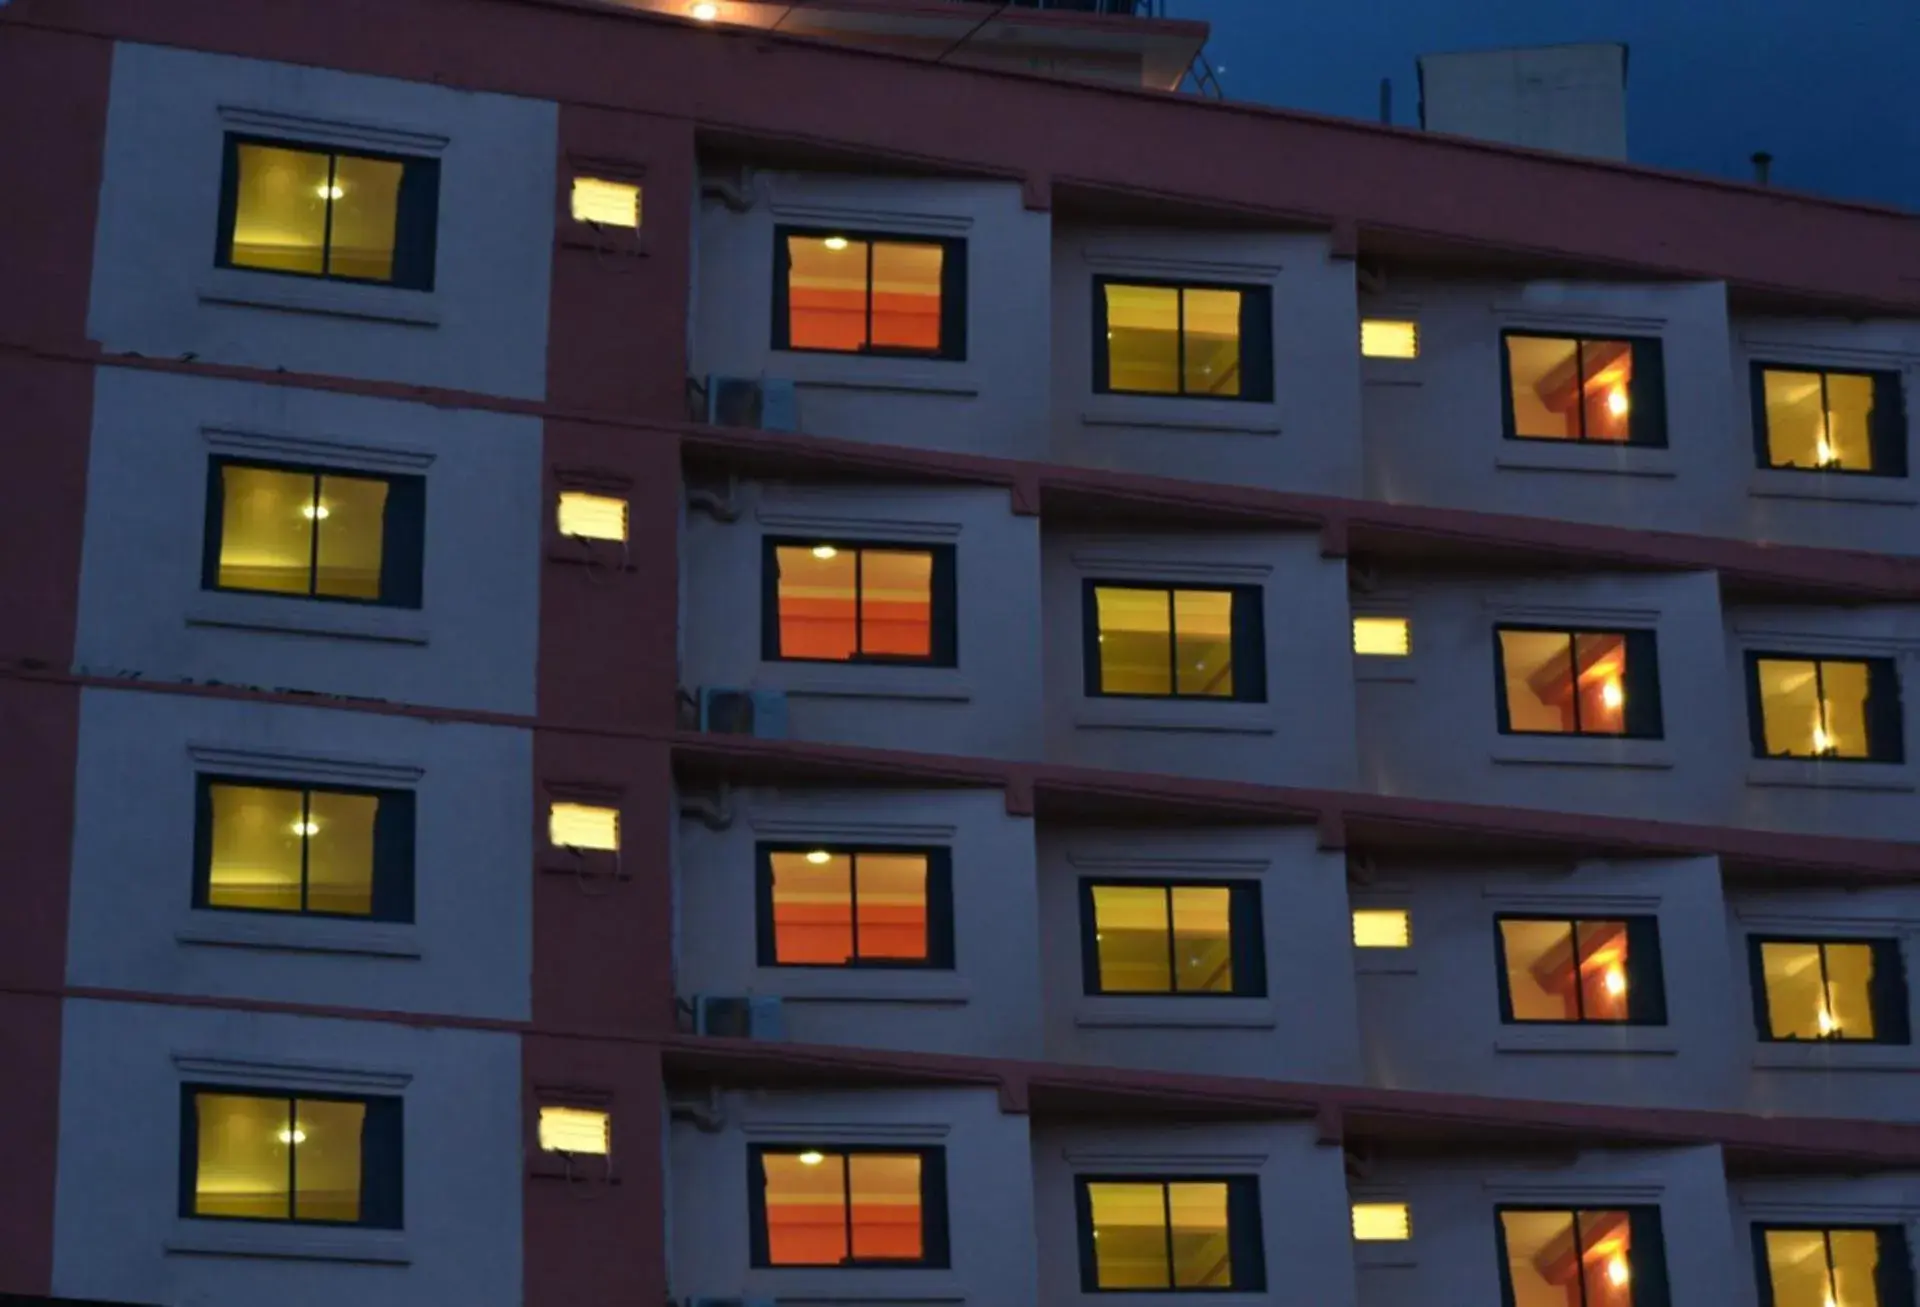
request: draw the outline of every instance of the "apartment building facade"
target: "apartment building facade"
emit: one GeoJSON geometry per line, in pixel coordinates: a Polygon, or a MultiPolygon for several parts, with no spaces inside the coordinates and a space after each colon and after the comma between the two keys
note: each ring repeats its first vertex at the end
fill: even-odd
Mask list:
{"type": "Polygon", "coordinates": [[[0,211],[0,868],[0,1297],[158,1307],[399,1303],[1063,1307],[1212,1300],[1354,1307],[1912,1307],[1920,1226],[1920,964],[1920,506],[1910,471],[1920,390],[1920,222],[1891,211],[1186,96],[1170,90],[1203,31],[1109,3],[1000,14],[946,0],[820,0],[797,32],[761,1],[389,0],[377,6],[17,0],[0,11],[0,100],[15,198],[0,211]],[[982,32],[959,60],[929,59],[955,27],[982,32]]]}

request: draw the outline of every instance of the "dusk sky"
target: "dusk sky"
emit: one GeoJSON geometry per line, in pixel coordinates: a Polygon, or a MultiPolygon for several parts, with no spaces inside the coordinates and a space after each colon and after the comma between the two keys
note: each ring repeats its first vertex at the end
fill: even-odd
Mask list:
{"type": "Polygon", "coordinates": [[[1163,0],[1168,17],[1204,19],[1214,25],[1209,54],[1230,97],[1343,115],[1376,118],[1380,77],[1393,78],[1396,122],[1418,124],[1415,59],[1419,53],[1600,40],[1629,44],[1628,140],[1633,161],[1745,179],[1751,176],[1750,154],[1762,148],[1774,154],[1773,179],[1777,185],[1920,209],[1920,0],[1614,0],[1606,4],[1573,4],[1566,0],[1163,0]]]}

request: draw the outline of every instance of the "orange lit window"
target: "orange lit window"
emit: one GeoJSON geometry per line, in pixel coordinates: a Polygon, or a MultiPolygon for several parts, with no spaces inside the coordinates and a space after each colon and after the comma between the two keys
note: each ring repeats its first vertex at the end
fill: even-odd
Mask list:
{"type": "Polygon", "coordinates": [[[1665,1307],[1668,1297],[1657,1207],[1614,1209],[1553,1210],[1500,1208],[1500,1234],[1505,1264],[1503,1307],[1665,1307]]]}
{"type": "Polygon", "coordinates": [[[1904,729],[1896,663],[1890,658],[1838,660],[1749,654],[1750,731],[1755,757],[1794,757],[1896,763],[1904,760],[1904,729]]]}
{"type": "Polygon", "coordinates": [[[1899,477],[1907,476],[1907,426],[1899,373],[1799,369],[1755,364],[1753,371],[1753,405],[1760,466],[1899,477]]]}
{"type": "Polygon", "coordinates": [[[913,662],[950,666],[953,660],[952,619],[952,548],[861,544],[768,541],[767,558],[771,610],[767,624],[765,657],[788,660],[913,662]]]}
{"type": "Polygon", "coordinates": [[[1908,1245],[1901,1225],[1878,1227],[1830,1228],[1814,1227],[1759,1227],[1762,1273],[1771,1292],[1764,1300],[1774,1307],[1913,1307],[1908,1245]]]}
{"type": "Polygon", "coordinates": [[[964,356],[964,330],[962,313],[964,246],[956,241],[783,229],[777,235],[781,268],[776,297],[776,348],[835,352],[908,354],[955,358],[964,356]]]}
{"type": "Polygon", "coordinates": [[[1661,714],[1653,632],[1578,632],[1502,627],[1496,630],[1499,668],[1499,726],[1502,733],[1658,737],[1661,733],[1661,714]]]}
{"type": "Polygon", "coordinates": [[[1095,288],[1094,388],[1096,392],[1272,401],[1271,299],[1268,287],[1236,287],[1117,281],[1101,278],[1095,288]]]}
{"type": "Polygon", "coordinates": [[[1760,1035],[1763,1040],[1827,1040],[1907,1044],[1910,1038],[1906,976],[1898,940],[1755,940],[1751,944],[1760,1035]]]}
{"type": "Polygon", "coordinates": [[[1508,1022],[1587,1022],[1664,1024],[1665,1016],[1656,922],[1650,916],[1613,920],[1583,920],[1504,916],[1496,920],[1501,961],[1502,1020],[1508,1022]]]}
{"type": "Polygon", "coordinates": [[[764,849],[761,886],[762,964],[786,966],[951,966],[948,906],[948,871],[945,851],[817,848],[764,849]]]}
{"type": "Polygon", "coordinates": [[[1506,416],[1508,438],[1586,441],[1664,445],[1664,394],[1660,379],[1660,343],[1652,340],[1589,339],[1506,333],[1504,359],[1508,385],[1506,416]]]}
{"type": "Polygon", "coordinates": [[[772,1146],[753,1149],[753,1263],[762,1267],[874,1265],[946,1266],[947,1260],[944,1208],[944,1153],[940,1150],[889,1151],[772,1146]]]}

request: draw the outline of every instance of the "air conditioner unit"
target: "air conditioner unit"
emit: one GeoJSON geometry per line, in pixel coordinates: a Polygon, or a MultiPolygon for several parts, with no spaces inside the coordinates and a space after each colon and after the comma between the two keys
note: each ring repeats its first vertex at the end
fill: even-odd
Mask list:
{"type": "Polygon", "coordinates": [[[706,382],[706,422],[711,425],[748,428],[772,431],[797,431],[797,396],[792,380],[708,375],[706,382]]]}
{"type": "Polygon", "coordinates": [[[787,732],[787,702],[784,692],[760,691],[723,687],[703,687],[700,692],[699,729],[705,732],[745,735],[766,739],[784,739],[787,732]]]}
{"type": "Polygon", "coordinates": [[[784,1016],[781,999],[769,996],[734,996],[700,995],[694,999],[696,1033],[716,1037],[780,1040],[785,1038],[784,1016]]]}

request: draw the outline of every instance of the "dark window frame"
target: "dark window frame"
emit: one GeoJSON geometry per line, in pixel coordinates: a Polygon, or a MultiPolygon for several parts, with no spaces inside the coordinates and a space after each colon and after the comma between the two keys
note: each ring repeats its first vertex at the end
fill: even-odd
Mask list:
{"type": "Polygon", "coordinates": [[[948,1269],[951,1261],[945,1147],[799,1142],[749,1145],[747,1152],[747,1181],[751,1268],[790,1272],[907,1269],[948,1269]],[[856,1259],[852,1254],[852,1192],[849,1170],[843,1170],[844,1217],[847,1224],[847,1259],[833,1264],[773,1263],[771,1257],[766,1205],[765,1171],[761,1160],[767,1155],[792,1155],[809,1151],[845,1158],[861,1155],[916,1155],[920,1160],[921,1258],[856,1259]]]}
{"type": "Polygon", "coordinates": [[[1649,629],[1601,630],[1518,623],[1497,623],[1493,628],[1492,646],[1498,729],[1500,735],[1596,740],[1621,739],[1659,740],[1664,738],[1664,716],[1659,677],[1657,630],[1649,629]],[[1552,634],[1568,639],[1569,663],[1576,689],[1573,699],[1576,729],[1569,731],[1530,731],[1512,727],[1501,634],[1505,632],[1552,634]],[[1621,638],[1625,649],[1623,731],[1616,733],[1579,730],[1577,638],[1604,636],[1621,638]]]}
{"type": "Polygon", "coordinates": [[[240,913],[280,919],[321,919],[360,922],[412,923],[414,919],[417,798],[413,790],[319,784],[222,773],[203,773],[196,775],[194,875],[191,904],[195,910],[240,913]],[[301,908],[297,911],[229,906],[211,903],[212,837],[212,791],[217,786],[233,786],[303,793],[303,814],[309,810],[312,793],[375,797],[379,802],[375,822],[370,913],[362,914],[327,912],[306,908],[308,882],[307,849],[302,845],[301,908]]]}
{"type": "Polygon", "coordinates": [[[762,657],[763,661],[831,665],[957,667],[957,551],[953,545],[842,538],[805,538],[768,535],[762,541],[762,657]],[[930,653],[926,656],[857,653],[845,659],[799,657],[780,653],[778,549],[783,548],[812,548],[823,546],[856,554],[854,611],[856,645],[862,641],[861,598],[863,556],[866,551],[917,553],[931,555],[930,597],[930,653]]]}
{"type": "MultiPolygon", "coordinates": [[[[1515,1307],[1516,1301],[1503,1217],[1506,1212],[1538,1212],[1569,1215],[1573,1224],[1576,1258],[1584,1253],[1578,1224],[1580,1212],[1623,1212],[1628,1216],[1633,1297],[1632,1307],[1671,1307],[1660,1205],[1650,1204],[1621,1204],[1600,1202],[1582,1206],[1514,1203],[1497,1205],[1493,1211],[1502,1307],[1515,1307]]],[[[1585,1277],[1581,1278],[1581,1302],[1585,1304],[1585,1277]]]]}
{"type": "Polygon", "coordinates": [[[1499,349],[1503,438],[1512,441],[1585,447],[1620,448],[1668,448],[1666,400],[1662,338],[1625,335],[1591,335],[1574,332],[1524,329],[1501,331],[1499,349]],[[1624,441],[1598,440],[1587,435],[1583,406],[1580,435],[1572,437],[1525,436],[1518,433],[1513,394],[1512,362],[1508,343],[1509,339],[1574,340],[1577,384],[1584,394],[1584,344],[1615,341],[1627,344],[1632,352],[1632,370],[1628,382],[1628,438],[1624,441]]]}
{"type": "Polygon", "coordinates": [[[1584,916],[1552,913],[1502,912],[1493,916],[1493,939],[1500,1021],[1503,1026],[1605,1029],[1629,1026],[1666,1026],[1668,1018],[1658,920],[1655,914],[1624,914],[1617,916],[1584,916]],[[1627,938],[1627,960],[1625,970],[1628,1010],[1625,1020],[1605,1020],[1584,1016],[1584,997],[1576,978],[1576,1009],[1582,1014],[1570,1019],[1519,1019],[1514,1012],[1502,924],[1506,922],[1543,922],[1568,925],[1577,979],[1579,964],[1579,925],[1618,922],[1625,927],[1627,938]]]}
{"type": "Polygon", "coordinates": [[[1208,999],[1261,998],[1268,996],[1261,881],[1253,879],[1231,880],[1191,880],[1088,877],[1079,882],[1083,993],[1092,996],[1105,995],[1146,998],[1208,999]],[[1179,888],[1224,889],[1229,892],[1229,953],[1234,985],[1229,991],[1178,990],[1108,990],[1101,985],[1094,890],[1109,887],[1164,890],[1167,895],[1169,978],[1178,975],[1172,919],[1172,891],[1179,888]]]}
{"type": "Polygon", "coordinates": [[[951,848],[927,846],[773,842],[756,845],[756,917],[758,966],[821,971],[950,971],[955,968],[952,896],[951,848]],[[917,855],[927,859],[926,894],[927,957],[922,960],[891,958],[854,958],[840,964],[781,962],[777,956],[774,911],[772,858],[775,854],[804,853],[819,850],[852,857],[849,909],[856,952],[858,947],[858,858],[863,855],[917,855]]]}
{"type": "Polygon", "coordinates": [[[1769,650],[1747,650],[1745,660],[1750,745],[1755,759],[1848,764],[1904,765],[1905,759],[1905,725],[1897,659],[1888,656],[1840,657],[1769,650]],[[1759,665],[1762,661],[1811,663],[1815,666],[1817,700],[1824,706],[1824,666],[1828,664],[1852,664],[1866,667],[1869,693],[1865,709],[1868,745],[1867,756],[1770,754],[1766,750],[1766,726],[1759,665]]]}
{"type": "Polygon", "coordinates": [[[1079,1249],[1081,1292],[1093,1294],[1261,1294],[1267,1290],[1265,1244],[1258,1176],[1241,1174],[1124,1173],[1120,1174],[1077,1174],[1075,1178],[1076,1230],[1079,1249]],[[1220,1184],[1226,1186],[1228,1220],[1227,1241],[1233,1280],[1226,1286],[1179,1286],[1102,1289],[1099,1285],[1090,1189],[1093,1184],[1157,1185],[1162,1189],[1167,1235],[1169,1280],[1173,1270],[1170,1186],[1178,1184],[1220,1184]]]}
{"type": "Polygon", "coordinates": [[[1083,581],[1083,657],[1084,691],[1087,697],[1193,703],[1267,703],[1267,673],[1264,634],[1264,588],[1256,585],[1211,585],[1089,577],[1083,581]],[[1170,684],[1167,694],[1110,691],[1103,688],[1097,591],[1101,588],[1159,591],[1167,595],[1169,608],[1170,684]],[[1173,596],[1177,592],[1230,595],[1230,641],[1234,689],[1230,696],[1184,693],[1179,690],[1176,613],[1173,596]]]}
{"type": "Polygon", "coordinates": [[[1897,1224],[1860,1224],[1838,1225],[1792,1222],[1753,1222],[1750,1228],[1756,1263],[1756,1280],[1760,1307],[1777,1307],[1766,1241],[1769,1232],[1822,1234],[1826,1248],[1830,1287],[1833,1264],[1831,1236],[1836,1233],[1871,1233],[1876,1236],[1878,1254],[1874,1284],[1878,1307],[1915,1307],[1913,1272],[1904,1226],[1897,1224]]]}
{"type": "Polygon", "coordinates": [[[967,242],[964,238],[936,236],[921,233],[782,224],[774,228],[774,246],[771,348],[777,351],[843,357],[886,357],[951,361],[967,360],[967,242]],[[867,243],[866,306],[866,344],[854,351],[792,345],[791,340],[791,264],[790,237],[825,239],[835,237],[867,243]],[[873,247],[875,243],[938,246],[942,251],[940,287],[940,348],[932,350],[872,345],[873,247]]]}
{"type": "Polygon", "coordinates": [[[1905,1046],[1912,1042],[1907,978],[1904,953],[1898,938],[1765,934],[1748,935],[1748,961],[1757,1039],[1762,1043],[1846,1046],[1905,1046]],[[1772,1034],[1770,995],[1766,985],[1762,946],[1770,944],[1819,947],[1823,994],[1827,992],[1827,945],[1862,945],[1871,947],[1875,966],[1867,997],[1873,1013],[1875,1034],[1870,1040],[1833,1036],[1806,1039],[1772,1034]]]}
{"type": "Polygon", "coordinates": [[[434,290],[440,181],[440,159],[365,150],[303,140],[227,132],[223,142],[215,266],[236,271],[422,292],[434,290]],[[332,200],[328,204],[322,247],[323,272],[317,273],[234,264],[232,254],[238,207],[239,149],[244,144],[327,157],[330,187],[341,157],[402,165],[402,173],[396,196],[393,277],[386,279],[347,276],[324,270],[331,265],[332,200]]]}
{"type": "Polygon", "coordinates": [[[1753,360],[1750,365],[1750,399],[1756,463],[1760,469],[1800,473],[1903,480],[1909,476],[1909,436],[1902,374],[1896,371],[1830,367],[1773,360],[1753,360]],[[1821,377],[1822,404],[1825,411],[1829,377],[1864,377],[1873,383],[1873,413],[1868,432],[1869,456],[1873,466],[1863,469],[1836,467],[1806,467],[1773,461],[1770,439],[1770,423],[1765,394],[1765,375],[1768,371],[1814,373],[1821,377]]]}
{"type": "Polygon", "coordinates": [[[345,1094],[192,1081],[181,1085],[179,1215],[185,1219],[267,1225],[291,1225],[331,1228],[403,1229],[404,1225],[404,1099],[398,1096],[345,1094]],[[286,1218],[200,1214],[196,1212],[199,1128],[196,1101],[200,1094],[246,1097],[287,1103],[290,1123],[297,1120],[297,1102],[355,1103],[363,1106],[360,1170],[360,1220],[349,1222],[297,1217],[297,1146],[289,1147],[289,1213],[286,1218]]]}
{"type": "Polygon", "coordinates": [[[1271,284],[1241,284],[1125,276],[1098,276],[1093,279],[1092,375],[1093,393],[1176,400],[1271,404],[1275,397],[1274,341],[1271,284]],[[1112,385],[1108,344],[1108,309],[1106,291],[1109,286],[1179,290],[1177,375],[1181,389],[1170,392],[1118,388],[1112,385]],[[1187,291],[1231,291],[1241,294],[1239,349],[1242,381],[1238,395],[1222,395],[1186,391],[1186,352],[1185,295],[1187,291]]]}
{"type": "Polygon", "coordinates": [[[311,464],[283,463],[244,457],[215,456],[209,459],[201,582],[203,590],[288,600],[417,610],[424,605],[425,510],[425,477],[415,474],[393,474],[311,464]],[[224,542],[224,470],[229,467],[311,477],[316,502],[323,477],[381,482],[388,488],[382,516],[380,596],[374,599],[317,593],[320,518],[314,518],[306,594],[224,585],[219,580],[221,548],[224,542]]]}

